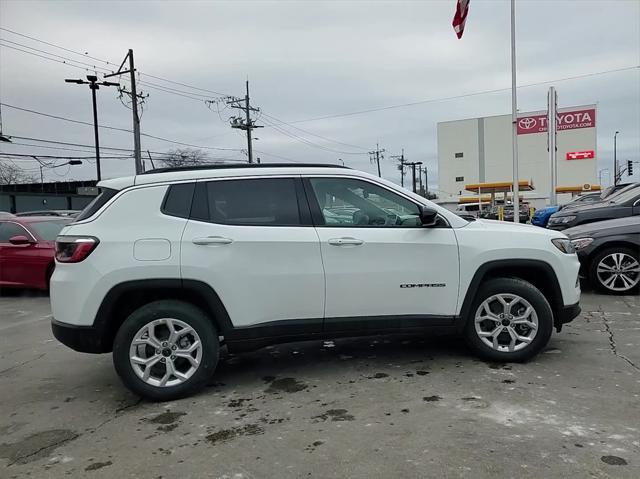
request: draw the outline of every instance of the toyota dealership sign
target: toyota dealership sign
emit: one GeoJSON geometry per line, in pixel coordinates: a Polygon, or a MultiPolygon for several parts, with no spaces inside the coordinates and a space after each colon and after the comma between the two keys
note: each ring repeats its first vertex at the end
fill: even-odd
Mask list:
{"type": "MultiPolygon", "coordinates": [[[[557,116],[557,131],[571,130],[585,128],[595,128],[596,114],[595,108],[559,112],[557,116]]],[[[517,131],[519,135],[538,133],[547,133],[547,114],[532,115],[520,116],[518,120],[517,131]]]]}

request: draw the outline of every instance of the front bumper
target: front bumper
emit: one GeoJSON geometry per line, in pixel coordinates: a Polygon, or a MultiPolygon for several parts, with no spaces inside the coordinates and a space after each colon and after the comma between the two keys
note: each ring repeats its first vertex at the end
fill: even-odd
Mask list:
{"type": "Polygon", "coordinates": [[[63,344],[78,352],[91,353],[103,353],[111,351],[111,345],[106,345],[104,341],[104,334],[93,326],[80,326],[59,322],[53,319],[51,325],[54,337],[63,344]]]}
{"type": "Polygon", "coordinates": [[[572,321],[580,314],[581,310],[579,303],[576,303],[571,305],[565,306],[560,310],[556,316],[555,321],[555,325],[557,332],[561,331],[563,325],[568,323],[572,321]]]}

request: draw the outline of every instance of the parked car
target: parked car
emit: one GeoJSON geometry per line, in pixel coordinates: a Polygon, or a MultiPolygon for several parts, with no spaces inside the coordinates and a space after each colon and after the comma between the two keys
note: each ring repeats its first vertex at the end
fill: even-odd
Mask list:
{"type": "Polygon", "coordinates": [[[587,204],[591,204],[601,200],[601,192],[594,192],[581,195],[574,198],[569,202],[564,205],[554,205],[539,209],[535,211],[531,219],[531,224],[542,227],[547,227],[550,216],[562,209],[569,209],[587,204]]]}
{"type": "Polygon", "coordinates": [[[74,217],[79,216],[80,210],[40,210],[38,211],[33,211],[16,213],[16,216],[24,217],[25,216],[55,216],[70,217],[74,217]]]}
{"type": "Polygon", "coordinates": [[[581,276],[587,277],[592,285],[600,290],[611,293],[628,294],[637,290],[640,283],[640,215],[586,224],[565,230],[564,233],[570,238],[576,249],[581,265],[581,276]]]}
{"type": "MultiPolygon", "coordinates": [[[[498,220],[500,218],[499,209],[503,206],[499,205],[495,205],[487,210],[484,210],[480,217],[484,219],[498,220]]],[[[520,223],[525,223],[529,221],[530,210],[528,204],[520,204],[520,214],[519,219],[520,223]]],[[[513,222],[513,213],[514,209],[513,205],[507,205],[503,207],[504,209],[503,216],[503,220],[513,222]]]]}
{"type": "Polygon", "coordinates": [[[559,211],[551,216],[548,224],[548,228],[556,230],[561,230],[587,223],[637,215],[640,215],[640,185],[625,191],[619,194],[614,194],[606,201],[572,209],[559,211]]]}
{"type": "Polygon", "coordinates": [[[54,269],[55,239],[62,228],[70,222],[69,218],[49,217],[37,217],[33,216],[25,217],[12,216],[7,218],[0,218],[0,288],[31,288],[45,290],[49,289],[49,280],[54,269]]]}
{"type": "Polygon", "coordinates": [[[626,191],[639,185],[640,183],[633,182],[631,183],[619,183],[615,185],[610,186],[604,190],[602,192],[600,196],[601,200],[605,200],[615,194],[623,192],[622,190],[626,191]]]}
{"type": "Polygon", "coordinates": [[[557,206],[550,206],[545,208],[541,208],[535,211],[531,219],[531,224],[537,226],[546,227],[550,218],[552,214],[556,213],[560,208],[557,206]]]}
{"type": "Polygon", "coordinates": [[[75,350],[96,353],[113,352],[114,367],[126,386],[139,395],[156,400],[169,400],[193,393],[207,384],[216,367],[222,339],[229,351],[249,350],[280,342],[439,329],[460,334],[479,357],[495,361],[526,361],[546,346],[553,331],[579,314],[579,262],[571,243],[563,234],[531,226],[487,221],[469,222],[390,181],[347,168],[324,165],[283,165],[265,164],[169,170],[100,182],[101,193],[76,220],[63,229],[56,241],[56,268],[51,281],[52,327],[55,337],[75,350]],[[338,208],[345,213],[335,222],[338,208]]]}
{"type": "Polygon", "coordinates": [[[574,208],[580,206],[601,201],[601,192],[591,192],[579,195],[573,198],[568,202],[563,205],[558,206],[558,210],[574,208]]]}

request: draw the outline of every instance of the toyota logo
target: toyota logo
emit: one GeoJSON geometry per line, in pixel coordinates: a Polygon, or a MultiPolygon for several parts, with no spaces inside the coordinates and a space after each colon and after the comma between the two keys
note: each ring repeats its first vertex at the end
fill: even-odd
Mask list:
{"type": "Polygon", "coordinates": [[[521,128],[528,130],[532,128],[536,125],[537,122],[535,118],[528,117],[526,118],[520,119],[518,123],[521,128]]]}

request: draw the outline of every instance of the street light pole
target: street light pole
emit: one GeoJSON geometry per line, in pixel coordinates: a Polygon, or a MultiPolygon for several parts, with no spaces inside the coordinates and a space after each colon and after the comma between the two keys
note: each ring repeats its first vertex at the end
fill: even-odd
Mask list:
{"type": "Polygon", "coordinates": [[[83,161],[79,160],[70,160],[64,163],[57,165],[50,166],[44,165],[40,159],[36,156],[32,156],[39,164],[41,183],[41,188],[44,192],[43,166],[52,169],[68,165],[72,166],[75,165],[81,165],[83,161]]]}
{"type": "Polygon", "coordinates": [[[619,133],[619,131],[615,131],[614,136],[614,180],[613,182],[614,186],[617,185],[618,181],[618,175],[617,154],[617,136],[619,133]]]}
{"type": "Polygon", "coordinates": [[[87,81],[80,79],[65,79],[65,82],[69,83],[84,84],[88,84],[92,94],[93,115],[94,125],[94,139],[96,154],[97,182],[101,181],[100,153],[99,144],[98,122],[97,117],[97,105],[96,92],[99,88],[99,85],[108,86],[118,86],[121,84],[117,83],[104,81],[99,83],[97,81],[97,76],[93,75],[87,75],[87,81]]]}

